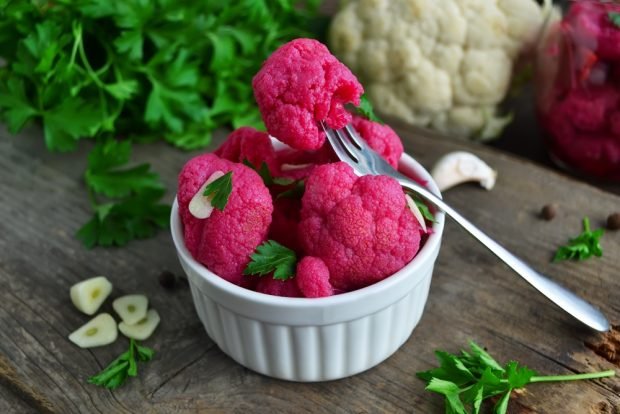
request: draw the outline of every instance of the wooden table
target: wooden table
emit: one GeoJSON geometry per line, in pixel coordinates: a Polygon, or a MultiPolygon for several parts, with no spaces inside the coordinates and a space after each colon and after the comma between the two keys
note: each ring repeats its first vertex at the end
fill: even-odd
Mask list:
{"type": "MultiPolygon", "coordinates": [[[[364,373],[335,382],[304,384],[276,380],[253,373],[232,361],[209,339],[197,317],[187,287],[170,292],[158,285],[158,274],[166,269],[182,274],[168,232],[162,231],[155,239],[133,242],[125,248],[85,250],[73,235],[90,214],[82,178],[86,145],[74,154],[50,154],[45,151],[40,132],[33,128],[14,138],[0,131],[0,289],[0,413],[53,412],[264,412],[443,413],[443,399],[426,391],[414,373],[435,366],[433,351],[438,348],[456,352],[473,340],[484,346],[503,363],[513,358],[544,374],[557,374],[614,369],[620,374],[620,367],[592,350],[605,336],[588,330],[542,297],[454,224],[448,221],[425,312],[411,338],[387,361],[364,373]],[[157,333],[145,343],[158,352],[154,360],[141,368],[140,376],[113,392],[87,384],[85,380],[126,349],[125,339],[103,348],[82,351],[68,341],[67,335],[88,320],[69,302],[69,286],[87,277],[104,274],[114,283],[113,297],[143,291],[163,317],[157,333]]],[[[494,149],[415,134],[403,126],[397,127],[409,152],[428,167],[442,154],[459,148],[475,152],[500,172],[496,188],[489,192],[470,184],[446,192],[446,200],[495,238],[540,269],[600,307],[614,324],[620,323],[620,232],[608,232],[603,238],[604,257],[580,263],[550,263],[555,248],[580,231],[582,216],[589,215],[595,228],[601,226],[609,213],[620,209],[620,197],[576,181],[494,149]],[[552,202],[559,203],[559,214],[552,222],[543,221],[536,216],[542,205],[552,202]]],[[[620,413],[620,377],[594,381],[530,386],[510,402],[510,413],[620,413]]],[[[172,199],[177,171],[191,155],[163,145],[142,146],[136,150],[138,161],[151,160],[170,188],[168,199],[172,199]]],[[[620,353],[620,341],[615,342],[615,351],[620,353]]],[[[103,309],[111,312],[110,300],[103,309]]]]}

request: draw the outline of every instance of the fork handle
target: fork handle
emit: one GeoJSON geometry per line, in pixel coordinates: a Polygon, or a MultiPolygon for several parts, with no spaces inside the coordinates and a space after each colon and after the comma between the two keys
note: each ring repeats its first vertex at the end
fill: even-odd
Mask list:
{"type": "Polygon", "coordinates": [[[398,180],[402,186],[420,195],[432,203],[461,226],[518,274],[550,300],[571,315],[583,323],[598,331],[605,332],[610,329],[610,323],[601,311],[571,291],[538,272],[487,235],[459,213],[430,191],[414,182],[404,178],[398,180]]]}

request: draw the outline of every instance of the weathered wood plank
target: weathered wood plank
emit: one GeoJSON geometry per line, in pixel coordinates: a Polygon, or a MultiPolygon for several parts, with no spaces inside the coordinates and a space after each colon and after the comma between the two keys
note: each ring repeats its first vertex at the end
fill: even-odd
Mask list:
{"type": "Polygon", "coordinates": [[[27,401],[27,397],[15,390],[12,384],[6,384],[4,385],[0,384],[0,412],[8,414],[26,414],[37,413],[37,411],[42,412],[42,410],[38,410],[35,408],[36,404],[30,405],[27,401]]]}
{"type": "MultiPolygon", "coordinates": [[[[448,223],[425,314],[410,340],[392,357],[379,366],[352,378],[328,383],[298,384],[274,380],[251,372],[226,357],[206,335],[195,314],[188,289],[166,292],[158,285],[157,276],[165,268],[181,274],[169,237],[164,231],[153,240],[134,242],[125,248],[84,250],[72,235],[88,217],[88,203],[80,179],[86,147],[76,154],[46,154],[36,128],[16,139],[0,139],[0,170],[0,207],[0,280],[6,288],[0,291],[0,383],[12,383],[7,399],[24,398],[25,407],[54,412],[194,412],[198,410],[217,412],[443,412],[441,399],[424,391],[422,383],[413,377],[414,372],[435,366],[432,352],[436,347],[456,351],[472,339],[485,346],[502,361],[514,358],[545,374],[615,368],[583,344],[600,338],[554,307],[453,224],[448,223]],[[138,378],[113,393],[84,383],[86,379],[122,351],[126,342],[90,351],[77,350],[65,337],[88,318],[73,309],[67,293],[71,284],[95,274],[106,274],[115,284],[114,296],[137,291],[146,293],[164,318],[158,332],[147,344],[159,352],[155,360],[144,367],[138,378]]],[[[620,198],[487,148],[424,137],[398,127],[409,151],[428,167],[444,152],[463,148],[473,150],[500,172],[497,187],[489,193],[470,184],[447,192],[446,200],[507,247],[602,308],[615,323],[620,322],[620,233],[607,233],[604,238],[605,257],[581,263],[551,264],[549,260],[555,247],[580,231],[580,219],[587,214],[598,227],[609,213],[620,206],[620,198]],[[536,215],[541,206],[552,201],[560,205],[559,215],[551,222],[540,221],[536,215]]],[[[581,412],[595,410],[603,404],[620,411],[619,378],[584,383],[536,385],[510,403],[513,412],[581,412]]],[[[151,160],[170,188],[174,190],[177,171],[190,155],[160,144],[140,147],[137,161],[151,160]]]]}

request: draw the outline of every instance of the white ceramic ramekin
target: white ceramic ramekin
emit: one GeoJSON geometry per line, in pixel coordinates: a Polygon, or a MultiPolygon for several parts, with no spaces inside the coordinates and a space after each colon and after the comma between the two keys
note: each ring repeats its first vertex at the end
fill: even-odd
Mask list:
{"type": "MultiPolygon", "coordinates": [[[[225,353],[243,366],[265,375],[292,381],[321,381],[337,379],[353,375],[375,366],[390,356],[408,339],[421,317],[427,299],[434,264],[439,251],[444,222],[444,213],[437,213],[432,233],[414,259],[400,271],[377,283],[359,290],[324,298],[290,298],[267,295],[236,286],[221,278],[193,259],[184,244],[176,200],[171,212],[171,232],[179,259],[188,277],[196,310],[209,335],[225,353]]],[[[400,168],[404,173],[427,181],[428,188],[439,193],[429,174],[414,160],[406,154],[401,158],[400,168]]]]}

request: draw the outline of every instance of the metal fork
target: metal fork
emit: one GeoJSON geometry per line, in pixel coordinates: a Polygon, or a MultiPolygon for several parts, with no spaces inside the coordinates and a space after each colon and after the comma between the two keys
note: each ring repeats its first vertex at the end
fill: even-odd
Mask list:
{"type": "Polygon", "coordinates": [[[589,303],[566,288],[536,271],[523,261],[511,253],[498,243],[488,236],[432,192],[397,171],[367,145],[358,135],[351,125],[338,130],[331,129],[322,121],[321,126],[338,158],[350,165],[358,176],[367,175],[383,175],[390,176],[397,180],[401,186],[418,194],[433,204],[454,220],[518,274],[554,303],[571,315],[586,325],[598,331],[604,332],[610,330],[610,324],[602,312],[589,303]]]}

